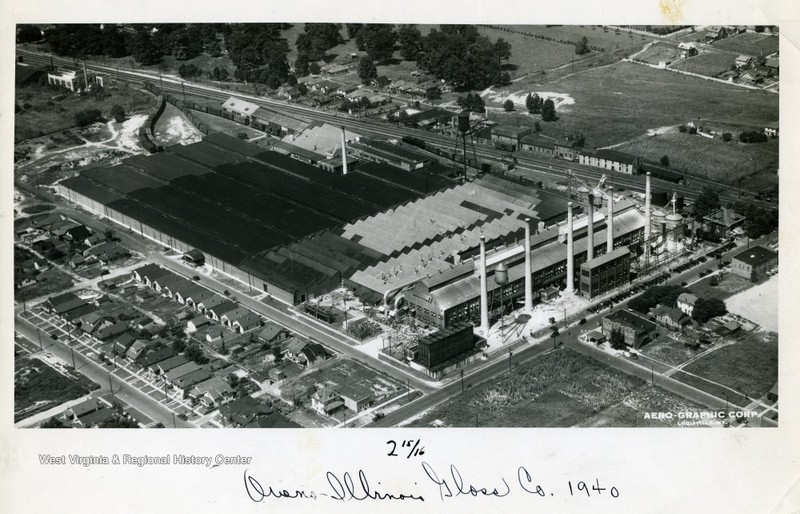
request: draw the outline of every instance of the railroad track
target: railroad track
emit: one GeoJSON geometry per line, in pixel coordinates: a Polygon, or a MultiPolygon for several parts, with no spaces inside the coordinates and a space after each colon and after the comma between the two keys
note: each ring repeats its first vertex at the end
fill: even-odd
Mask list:
{"type": "MultiPolygon", "coordinates": [[[[154,84],[159,84],[165,93],[171,93],[178,97],[188,94],[222,102],[234,94],[263,107],[344,127],[354,132],[390,138],[399,138],[406,136],[424,139],[427,145],[432,145],[455,152],[456,142],[452,138],[419,129],[389,124],[384,121],[364,118],[357,118],[341,113],[334,113],[271,99],[221,90],[209,86],[196,84],[173,78],[140,71],[127,70],[95,63],[86,63],[87,69],[111,74],[132,83],[143,84],[148,81],[154,84]]],[[[517,166],[566,180],[570,173],[591,185],[597,182],[604,173],[608,175],[609,181],[617,188],[644,193],[645,177],[641,175],[625,175],[558,159],[529,155],[525,152],[509,152],[476,144],[474,154],[481,159],[499,162],[511,155],[516,159],[517,166]]],[[[704,188],[710,187],[718,191],[722,203],[733,203],[752,191],[700,177],[685,175],[684,185],[680,185],[652,177],[652,190],[665,190],[683,195],[687,202],[693,202],[704,188]]],[[[74,66],[79,63],[72,59],[58,57],[17,49],[17,54],[22,55],[26,63],[42,65],[65,65],[74,66]]],[[[749,197],[750,201],[763,208],[778,209],[777,204],[749,197]]]]}

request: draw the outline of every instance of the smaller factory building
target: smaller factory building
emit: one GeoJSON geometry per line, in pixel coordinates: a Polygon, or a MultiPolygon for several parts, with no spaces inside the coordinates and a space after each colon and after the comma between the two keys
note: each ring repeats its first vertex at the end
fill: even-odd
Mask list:
{"type": "Polygon", "coordinates": [[[736,255],[732,258],[731,269],[732,273],[739,276],[753,281],[757,281],[765,275],[767,271],[778,265],[778,254],[768,249],[761,246],[755,246],[755,247],[745,250],[736,255]]]}
{"type": "Polygon", "coordinates": [[[602,330],[605,336],[611,339],[611,333],[615,330],[620,330],[624,336],[625,344],[634,348],[640,348],[656,329],[656,324],[639,315],[627,310],[619,310],[603,318],[602,323],[602,330]]]}
{"type": "Polygon", "coordinates": [[[580,267],[580,294],[590,299],[596,297],[628,283],[630,275],[630,250],[625,246],[617,248],[610,252],[583,263],[580,267]]]}
{"type": "Polygon", "coordinates": [[[426,368],[431,375],[435,377],[441,376],[447,369],[454,367],[475,348],[475,337],[472,324],[460,322],[450,327],[439,330],[418,340],[417,346],[409,350],[411,359],[426,368]]]}

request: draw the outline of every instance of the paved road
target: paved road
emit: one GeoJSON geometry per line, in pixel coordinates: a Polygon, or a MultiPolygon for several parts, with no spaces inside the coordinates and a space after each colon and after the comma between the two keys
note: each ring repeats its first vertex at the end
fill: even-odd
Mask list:
{"type": "MultiPolygon", "coordinates": [[[[138,389],[122,384],[119,377],[114,377],[111,382],[114,387],[114,394],[155,421],[163,423],[165,427],[173,427],[173,418],[178,428],[187,428],[194,427],[194,425],[173,417],[172,412],[138,389]]],[[[97,396],[110,392],[109,383],[109,373],[110,369],[88,358],[79,351],[75,351],[74,356],[77,371],[86,376],[101,386],[100,390],[93,393],[97,396]]],[[[36,331],[36,327],[30,321],[15,317],[15,330],[21,334],[27,341],[22,343],[34,356],[41,351],[38,346],[39,336],[36,331]]],[[[66,343],[53,341],[48,334],[41,332],[41,340],[45,352],[49,352],[70,365],[72,361],[72,353],[66,343]]]]}

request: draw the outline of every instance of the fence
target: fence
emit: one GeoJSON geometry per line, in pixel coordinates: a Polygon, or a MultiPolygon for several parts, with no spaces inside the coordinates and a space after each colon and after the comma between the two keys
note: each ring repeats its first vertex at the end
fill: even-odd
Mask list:
{"type": "MultiPolygon", "coordinates": [[[[159,95],[158,104],[155,109],[148,117],[145,124],[139,129],[138,136],[140,145],[151,154],[160,152],[164,149],[157,144],[154,135],[154,128],[156,123],[166,107],[164,97],[159,95]]],[[[152,94],[157,94],[161,92],[151,84],[146,82],[145,86],[152,94]]]]}

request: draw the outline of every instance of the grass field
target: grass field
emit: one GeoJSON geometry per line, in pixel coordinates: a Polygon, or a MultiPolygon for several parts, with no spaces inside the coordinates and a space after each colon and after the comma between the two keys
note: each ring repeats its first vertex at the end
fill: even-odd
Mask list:
{"type": "Polygon", "coordinates": [[[416,426],[429,426],[434,419],[442,419],[447,426],[464,427],[478,425],[482,427],[565,427],[577,425],[624,399],[632,392],[646,386],[644,381],[610,369],[597,363],[591,359],[568,349],[562,349],[541,356],[534,360],[519,365],[514,371],[470,389],[428,413],[412,424],[416,426]]]}
{"type": "Polygon", "coordinates": [[[688,287],[688,290],[699,297],[725,299],[735,295],[754,286],[754,283],[744,278],[734,275],[730,273],[722,275],[717,286],[710,286],[710,276],[688,287]]]}
{"type": "Polygon", "coordinates": [[[99,387],[100,386],[82,376],[71,378],[57,371],[41,360],[25,357],[15,359],[14,392],[14,402],[15,422],[68,401],[82,396],[99,387]]]}
{"type": "Polygon", "coordinates": [[[754,56],[762,55],[766,56],[778,51],[779,47],[779,37],[762,33],[751,33],[747,32],[729,37],[713,43],[713,47],[738,53],[754,56]]]}
{"type": "MultiPolygon", "coordinates": [[[[755,174],[767,174],[768,184],[777,183],[775,172],[778,168],[779,148],[779,139],[771,139],[765,143],[748,144],[737,142],[738,135],[743,129],[731,132],[734,140],[725,143],[721,138],[710,139],[700,136],[676,131],[650,136],[643,136],[614,148],[617,150],[639,155],[646,159],[657,161],[665,154],[669,157],[671,168],[734,184],[738,184],[740,178],[744,184],[747,179],[755,174]]],[[[747,185],[757,187],[756,183],[747,185]]]]}
{"type": "MultiPolygon", "coordinates": [[[[778,379],[778,339],[777,334],[770,332],[758,332],[748,335],[732,345],[726,346],[710,353],[686,366],[684,370],[727,386],[746,395],[751,399],[759,398],[770,390],[778,379]]],[[[700,388],[706,390],[712,386],[708,385],[700,388]]],[[[722,398],[721,394],[716,395],[722,398]]]]}
{"type": "Polygon", "coordinates": [[[607,51],[625,49],[634,51],[640,49],[647,42],[655,38],[621,30],[610,29],[599,26],[583,26],[573,25],[553,26],[507,25],[502,27],[528,34],[547,37],[559,41],[577,42],[583,37],[587,37],[588,46],[602,48],[607,51]]]}
{"type": "Polygon", "coordinates": [[[675,44],[663,42],[659,42],[652,45],[644,51],[636,56],[637,60],[653,64],[658,64],[662,61],[669,62],[674,62],[680,58],[681,51],[675,44]]]}
{"type": "Polygon", "coordinates": [[[14,116],[15,143],[24,140],[75,127],[74,117],[77,112],[88,109],[98,109],[103,116],[109,116],[111,107],[116,104],[122,105],[129,117],[132,113],[145,112],[155,105],[155,98],[148,93],[122,84],[106,87],[105,90],[110,96],[99,101],[89,96],[78,96],[63,88],[37,85],[26,85],[15,90],[15,103],[24,108],[14,116]]]}
{"type": "MultiPolygon", "coordinates": [[[[557,113],[559,121],[542,124],[544,134],[559,138],[575,132],[585,133],[587,146],[600,147],[622,142],[643,135],[648,129],[681,124],[691,121],[710,120],[716,123],[740,123],[757,127],[778,119],[778,95],[745,89],[631,63],[619,63],[603,68],[593,69],[539,86],[537,90],[570,94],[576,103],[564,107],[557,113]]],[[[525,115],[492,114],[492,119],[500,123],[532,125],[534,119],[525,115]]]]}
{"type": "Polygon", "coordinates": [[[730,70],[732,65],[736,62],[737,55],[733,53],[723,52],[710,52],[699,54],[676,63],[671,68],[712,77],[716,77],[725,72],[730,70]]]}
{"type": "Polygon", "coordinates": [[[642,347],[641,352],[648,356],[671,365],[678,365],[688,360],[694,356],[695,352],[685,347],[684,344],[668,337],[662,337],[642,347]]]}

